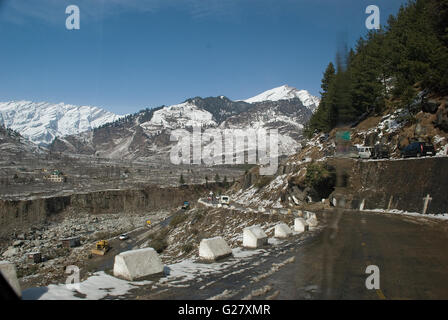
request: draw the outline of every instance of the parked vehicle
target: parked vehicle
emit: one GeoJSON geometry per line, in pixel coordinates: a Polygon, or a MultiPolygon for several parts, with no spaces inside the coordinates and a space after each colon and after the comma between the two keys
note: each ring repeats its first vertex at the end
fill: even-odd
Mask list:
{"type": "Polygon", "coordinates": [[[221,205],[229,205],[230,203],[230,198],[227,196],[223,195],[222,197],[221,195],[220,201],[221,205]]]}
{"type": "Polygon", "coordinates": [[[362,146],[364,147],[358,147],[358,157],[364,159],[368,159],[372,157],[373,149],[372,147],[366,147],[362,146]]]}
{"type": "Polygon", "coordinates": [[[182,209],[187,210],[191,209],[190,208],[190,205],[189,201],[184,201],[183,206],[182,204],[182,209]]]}
{"type": "Polygon", "coordinates": [[[351,146],[349,149],[348,153],[348,157],[353,158],[359,158],[359,152],[357,147],[355,146],[351,146]]]}
{"type": "Polygon", "coordinates": [[[430,143],[422,142],[413,142],[407,146],[403,149],[401,151],[401,156],[402,158],[409,157],[413,157],[430,156],[434,156],[435,154],[435,150],[434,146],[430,143]]]}
{"type": "Polygon", "coordinates": [[[390,158],[390,154],[389,150],[387,146],[382,144],[379,144],[374,146],[373,151],[372,158],[376,159],[389,158],[390,158]]]}
{"type": "Polygon", "coordinates": [[[129,236],[126,234],[122,234],[119,236],[119,240],[125,240],[129,239],[129,236]]]}

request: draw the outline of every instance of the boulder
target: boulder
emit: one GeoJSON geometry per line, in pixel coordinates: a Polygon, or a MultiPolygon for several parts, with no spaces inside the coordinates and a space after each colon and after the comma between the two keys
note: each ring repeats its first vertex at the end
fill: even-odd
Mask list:
{"type": "Polygon", "coordinates": [[[250,226],[252,227],[248,227],[244,228],[243,233],[243,246],[247,248],[259,248],[268,243],[268,238],[265,232],[258,226],[250,226]]]}
{"type": "Polygon", "coordinates": [[[21,290],[19,282],[17,276],[15,265],[7,261],[0,261],[0,271],[3,276],[15,292],[20,298],[21,295],[21,290]]]}
{"type": "Polygon", "coordinates": [[[231,255],[232,251],[226,242],[222,237],[214,237],[216,238],[203,239],[200,243],[199,250],[199,254],[200,258],[205,260],[212,261],[220,259],[231,255]]]}
{"type": "Polygon", "coordinates": [[[307,230],[308,225],[304,218],[295,218],[294,223],[294,231],[299,232],[303,232],[307,230]]]}
{"type": "Polygon", "coordinates": [[[422,103],[422,111],[424,112],[428,112],[433,114],[436,113],[439,107],[440,103],[435,100],[431,99],[422,103]]]}
{"type": "Polygon", "coordinates": [[[274,236],[278,238],[286,238],[292,235],[292,231],[287,224],[283,223],[280,223],[275,226],[275,231],[274,236]]]}
{"type": "Polygon", "coordinates": [[[114,268],[113,270],[114,276],[123,278],[127,280],[133,281],[150,275],[162,273],[164,269],[164,266],[156,251],[152,248],[146,248],[142,249],[132,250],[123,252],[115,256],[114,268]]]}
{"type": "Polygon", "coordinates": [[[17,240],[13,242],[13,246],[16,247],[22,246],[24,243],[24,241],[22,240],[17,240]]]}
{"type": "Polygon", "coordinates": [[[448,108],[447,110],[448,103],[446,103],[445,107],[439,109],[436,114],[436,118],[434,122],[435,126],[446,132],[448,132],[448,108]]]}
{"type": "Polygon", "coordinates": [[[9,247],[8,250],[3,253],[3,257],[7,257],[5,258],[11,257],[18,254],[20,252],[18,248],[13,247],[9,247]]]}

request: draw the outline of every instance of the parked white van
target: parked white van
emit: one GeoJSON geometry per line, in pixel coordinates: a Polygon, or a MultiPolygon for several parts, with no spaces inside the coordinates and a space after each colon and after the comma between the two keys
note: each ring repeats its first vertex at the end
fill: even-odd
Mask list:
{"type": "Polygon", "coordinates": [[[227,205],[227,207],[230,203],[230,199],[229,196],[222,195],[224,196],[221,196],[220,200],[220,204],[223,205],[227,205]]]}
{"type": "Polygon", "coordinates": [[[363,147],[358,147],[358,157],[364,159],[368,159],[372,157],[373,151],[373,147],[367,147],[361,146],[363,147]]]}

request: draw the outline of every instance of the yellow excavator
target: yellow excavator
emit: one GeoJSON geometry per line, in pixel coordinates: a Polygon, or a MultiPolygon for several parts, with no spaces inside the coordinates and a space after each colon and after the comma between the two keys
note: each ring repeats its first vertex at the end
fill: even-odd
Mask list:
{"type": "Polygon", "coordinates": [[[107,240],[101,240],[96,243],[95,249],[92,249],[91,253],[96,255],[100,255],[102,256],[106,254],[109,250],[110,248],[109,244],[107,240]]]}

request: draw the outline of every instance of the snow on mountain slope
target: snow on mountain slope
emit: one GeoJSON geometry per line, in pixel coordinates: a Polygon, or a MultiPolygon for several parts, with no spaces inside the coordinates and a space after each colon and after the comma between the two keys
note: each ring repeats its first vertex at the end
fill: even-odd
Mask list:
{"type": "MultiPolygon", "coordinates": [[[[165,128],[172,129],[187,127],[198,126],[207,126],[211,125],[215,126],[218,124],[212,119],[213,115],[209,112],[198,107],[194,104],[189,102],[185,102],[180,104],[169,106],[155,112],[154,113],[152,118],[146,126],[150,125],[157,126],[161,126],[165,128]]],[[[146,125],[141,125],[144,127],[146,125]]]]}
{"type": "Polygon", "coordinates": [[[295,98],[299,98],[303,104],[313,112],[316,110],[320,102],[319,98],[311,95],[308,91],[304,90],[299,90],[293,87],[289,87],[288,85],[284,85],[279,87],[268,90],[260,94],[248,99],[243,100],[248,103],[252,103],[266,101],[273,101],[286,100],[295,98]]]}
{"type": "Polygon", "coordinates": [[[100,108],[89,106],[76,106],[62,103],[54,104],[43,102],[38,103],[27,101],[11,101],[9,102],[0,102],[0,124],[17,131],[22,135],[38,145],[47,146],[57,137],[81,133],[100,126],[108,122],[114,121],[122,117],[100,108]]]}

